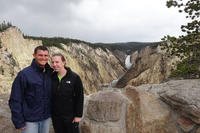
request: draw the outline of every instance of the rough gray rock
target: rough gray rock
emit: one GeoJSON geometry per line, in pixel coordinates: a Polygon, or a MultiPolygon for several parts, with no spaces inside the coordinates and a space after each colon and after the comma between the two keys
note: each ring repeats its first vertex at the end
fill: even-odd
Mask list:
{"type": "Polygon", "coordinates": [[[200,80],[198,79],[196,80],[184,80],[170,81],[165,84],[165,86],[163,86],[163,90],[164,91],[160,92],[160,96],[164,102],[165,102],[171,106],[174,109],[178,111],[184,116],[187,118],[191,119],[193,121],[198,124],[200,124],[200,80]]]}
{"type": "Polygon", "coordinates": [[[173,119],[176,123],[177,127],[181,133],[183,132],[190,133],[195,133],[197,132],[197,128],[199,128],[200,118],[200,79],[190,79],[186,80],[172,80],[165,83],[159,84],[147,84],[136,87],[141,90],[145,90],[146,91],[154,94],[163,101],[170,106],[173,111],[173,112],[176,116],[177,117],[173,119]]]}
{"type": "Polygon", "coordinates": [[[85,106],[84,116],[80,126],[82,133],[172,133],[172,131],[176,131],[176,128],[171,120],[170,115],[170,111],[168,107],[161,101],[157,97],[150,93],[129,86],[122,90],[110,89],[104,90],[94,94],[90,95],[87,100],[85,106]]]}

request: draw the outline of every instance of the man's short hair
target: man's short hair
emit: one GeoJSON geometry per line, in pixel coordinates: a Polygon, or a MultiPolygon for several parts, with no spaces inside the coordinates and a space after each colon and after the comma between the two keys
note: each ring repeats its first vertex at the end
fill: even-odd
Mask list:
{"type": "Polygon", "coordinates": [[[36,54],[38,50],[48,51],[49,52],[49,50],[47,48],[47,47],[40,45],[41,46],[37,46],[34,50],[34,54],[36,54]]]}

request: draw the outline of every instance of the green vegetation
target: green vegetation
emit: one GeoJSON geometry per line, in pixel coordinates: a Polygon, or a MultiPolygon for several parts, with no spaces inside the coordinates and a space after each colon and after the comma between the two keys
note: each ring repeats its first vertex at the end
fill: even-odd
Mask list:
{"type": "Polygon", "coordinates": [[[130,50],[131,52],[133,51],[140,50],[145,47],[148,46],[154,47],[158,45],[159,43],[160,45],[160,42],[156,42],[152,43],[148,42],[128,42],[124,43],[100,43],[90,44],[91,47],[95,48],[99,47],[103,49],[104,51],[106,48],[112,51],[118,50],[121,51],[126,52],[130,50]]]}
{"type": "Polygon", "coordinates": [[[172,71],[171,76],[172,77],[176,77],[191,78],[199,78],[200,74],[199,68],[200,64],[199,60],[195,60],[191,61],[193,60],[184,59],[183,61],[178,64],[176,70],[172,71]]]}
{"type": "Polygon", "coordinates": [[[10,27],[12,27],[12,24],[9,22],[6,23],[4,20],[0,25],[0,32],[2,32],[10,27]]]}
{"type": "Polygon", "coordinates": [[[58,37],[51,37],[53,38],[45,37],[38,37],[28,36],[24,35],[24,38],[36,40],[42,40],[43,45],[49,47],[54,46],[59,48],[63,50],[64,50],[64,49],[61,44],[68,45],[70,45],[72,43],[88,43],[80,40],[74,39],[73,39],[58,37]]]}
{"type": "Polygon", "coordinates": [[[64,38],[60,37],[51,37],[53,38],[45,37],[36,37],[24,35],[24,38],[36,40],[42,40],[43,45],[49,47],[54,46],[64,50],[64,49],[61,44],[67,45],[71,45],[73,43],[77,43],[75,44],[81,43],[85,45],[89,45],[91,47],[95,49],[98,48],[102,48],[105,52],[107,48],[108,49],[112,51],[117,50],[119,50],[125,52],[128,50],[133,51],[139,50],[143,48],[144,47],[148,46],[152,46],[152,47],[156,46],[161,43],[148,43],[136,42],[118,43],[91,43],[75,39],[64,38]]]}
{"type": "Polygon", "coordinates": [[[163,40],[164,41],[168,43],[168,45],[163,45],[164,47],[170,55],[175,55],[181,58],[182,62],[178,64],[177,69],[172,72],[172,76],[181,76],[187,78],[189,74],[190,75],[196,75],[200,73],[199,67],[200,67],[200,17],[200,1],[198,0],[189,0],[185,1],[181,0],[168,0],[167,3],[167,7],[169,8],[174,7],[178,8],[180,13],[185,13],[186,15],[186,19],[190,20],[189,21],[186,25],[181,25],[181,29],[184,34],[184,35],[179,36],[178,38],[170,36],[169,35],[164,37],[163,40]]]}

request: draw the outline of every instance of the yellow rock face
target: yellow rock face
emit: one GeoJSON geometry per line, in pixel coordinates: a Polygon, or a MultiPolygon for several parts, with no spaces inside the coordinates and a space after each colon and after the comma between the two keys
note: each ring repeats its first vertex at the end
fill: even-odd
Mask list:
{"type": "MultiPolygon", "coordinates": [[[[56,47],[49,47],[50,54],[57,52],[63,53],[67,60],[67,66],[72,67],[70,68],[79,74],[83,82],[85,89],[85,93],[88,94],[95,92],[101,84],[109,83],[113,80],[118,78],[124,71],[123,67],[120,64],[118,59],[108,50],[103,50],[99,48],[94,49],[86,44],[82,43],[72,43],[68,44],[62,44],[64,51],[56,47]]],[[[17,28],[10,28],[5,31],[0,33],[1,46],[0,57],[0,62],[5,62],[0,65],[0,75],[3,77],[11,78],[8,83],[5,90],[5,81],[0,82],[0,91],[3,87],[5,91],[10,87],[13,79],[19,70],[29,65],[33,57],[32,55],[35,47],[42,44],[42,40],[37,40],[25,39],[21,31],[17,28]],[[12,74],[5,74],[9,71],[13,71],[12,74]],[[6,55],[7,59],[3,59],[6,55]],[[14,63],[11,63],[11,58],[14,63]],[[3,74],[1,71],[4,71],[3,74]]]]}

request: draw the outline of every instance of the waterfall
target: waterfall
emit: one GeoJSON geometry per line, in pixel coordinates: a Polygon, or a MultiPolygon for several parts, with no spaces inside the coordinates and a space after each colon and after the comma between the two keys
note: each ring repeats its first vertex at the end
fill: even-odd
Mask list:
{"type": "Polygon", "coordinates": [[[132,65],[131,60],[131,55],[127,55],[126,59],[125,60],[125,67],[128,69],[130,69],[132,65]]]}

